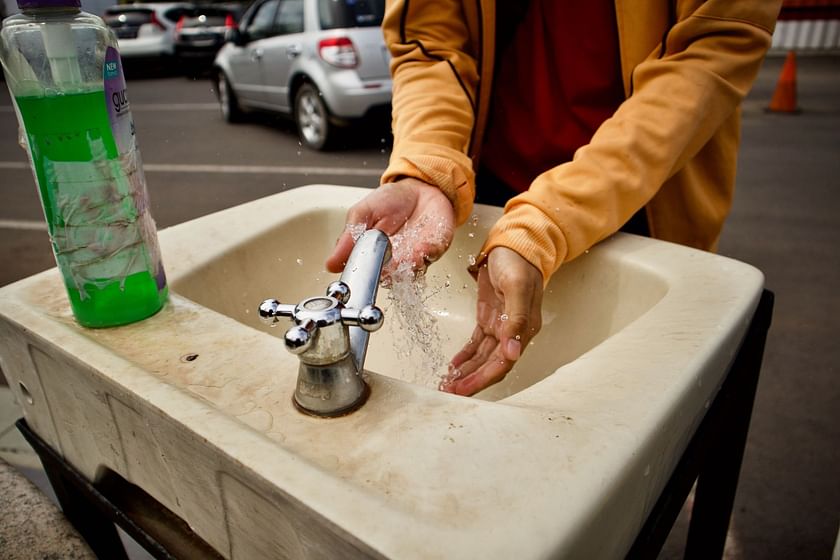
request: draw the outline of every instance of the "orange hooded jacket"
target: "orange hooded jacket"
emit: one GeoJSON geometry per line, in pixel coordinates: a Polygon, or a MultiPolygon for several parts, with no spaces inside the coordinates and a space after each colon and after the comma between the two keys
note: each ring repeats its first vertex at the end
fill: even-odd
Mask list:
{"type": "MultiPolygon", "coordinates": [[[[769,44],[782,0],[615,0],[625,101],[571,160],[534,178],[528,191],[509,200],[503,217],[493,226],[480,256],[499,246],[510,247],[540,269],[546,282],[556,269],[619,229],[638,209],[645,207],[651,236],[711,251],[715,248],[733,196],[740,127],[740,103],[753,84],[769,44]]],[[[495,0],[389,0],[383,24],[385,39],[392,55],[394,148],[382,183],[410,176],[439,187],[453,203],[458,224],[464,223],[471,213],[475,190],[474,171],[489,110],[495,54],[495,0]]]]}

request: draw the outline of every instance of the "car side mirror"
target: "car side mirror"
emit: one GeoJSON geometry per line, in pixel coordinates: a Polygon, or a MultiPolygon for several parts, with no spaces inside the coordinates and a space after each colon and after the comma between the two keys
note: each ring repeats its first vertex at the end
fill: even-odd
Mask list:
{"type": "Polygon", "coordinates": [[[249,41],[249,37],[247,32],[241,30],[237,27],[232,27],[227,30],[225,36],[225,40],[232,43],[237,46],[242,46],[246,45],[249,41]]]}

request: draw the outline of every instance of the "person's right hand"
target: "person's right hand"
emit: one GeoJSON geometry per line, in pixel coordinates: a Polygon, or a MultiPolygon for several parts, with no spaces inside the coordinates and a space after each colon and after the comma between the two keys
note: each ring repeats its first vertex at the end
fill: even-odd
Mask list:
{"type": "MultiPolygon", "coordinates": [[[[412,178],[407,178],[378,187],[349,209],[346,219],[347,226],[363,224],[366,229],[377,228],[390,237],[403,234],[398,247],[394,247],[390,269],[394,269],[404,262],[408,262],[416,273],[424,271],[426,266],[440,258],[452,242],[455,228],[455,216],[452,204],[439,188],[412,178]]],[[[326,267],[331,272],[341,272],[354,246],[354,241],[351,230],[348,226],[339,238],[333,251],[326,261],[326,267]]]]}

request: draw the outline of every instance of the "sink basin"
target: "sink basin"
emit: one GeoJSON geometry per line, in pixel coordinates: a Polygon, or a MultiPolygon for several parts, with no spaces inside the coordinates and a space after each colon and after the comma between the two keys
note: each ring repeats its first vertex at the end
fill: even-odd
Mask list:
{"type": "MultiPolygon", "coordinates": [[[[270,203],[264,200],[239,209],[218,222],[212,248],[191,261],[188,271],[177,270],[171,286],[177,293],[250,327],[281,337],[286,329],[262,326],[255,312],[255,303],[272,296],[294,304],[314,295],[321,295],[334,276],[324,271],[323,263],[343,228],[345,208],[358,197],[357,190],[344,189],[342,202],[329,205],[310,201],[335,199],[335,194],[302,193],[302,205],[292,218],[279,223],[268,220],[264,227],[254,228],[252,214],[260,206],[264,212],[270,203]]],[[[567,265],[546,289],[543,331],[508,378],[478,396],[489,401],[505,398],[526,389],[603,342],[651,309],[669,291],[666,277],[651,267],[624,258],[638,240],[626,239],[610,252],[601,250],[567,265]]],[[[452,248],[428,273],[422,301],[426,313],[435,319],[433,335],[440,345],[423,353],[421,348],[406,347],[405,338],[413,336],[394,314],[400,312],[387,290],[380,292],[379,305],[385,310],[389,326],[371,338],[371,350],[366,365],[370,371],[435,388],[449,360],[467,340],[475,324],[475,282],[466,270],[469,259],[477,254],[488,229],[501,213],[501,209],[480,205],[469,225],[459,230],[452,248]],[[407,362],[404,357],[416,358],[407,362]]],[[[284,211],[290,196],[276,198],[277,206],[268,213],[284,211]]],[[[185,227],[178,232],[185,239],[195,234],[185,227]]]]}
{"type": "Polygon", "coordinates": [[[543,329],[508,378],[471,399],[435,391],[444,364],[468,338],[474,325],[475,287],[465,268],[500,209],[478,206],[473,221],[460,229],[452,248],[428,273],[422,306],[436,319],[435,350],[405,343],[419,334],[402,328],[388,290],[380,290],[378,303],[386,312],[386,326],[372,336],[366,367],[372,394],[359,411],[338,419],[315,419],[297,412],[291,403],[299,362],[282,347],[283,327],[273,330],[258,323],[256,305],[269,296],[291,304],[322,293],[336,276],[325,272],[322,264],[342,229],[346,209],[365,194],[365,189],[320,185],[296,189],[160,231],[160,242],[173,295],[163,312],[141,323],[108,330],[85,330],[74,323],[55,269],[0,289],[0,364],[22,404],[28,424],[91,481],[112,470],[140,487],[184,519],[208,543],[227,558],[327,557],[450,558],[624,557],[725,375],[757,304],[763,282],[762,273],[743,263],[659,241],[619,233],[561,269],[546,288],[543,329]]]}

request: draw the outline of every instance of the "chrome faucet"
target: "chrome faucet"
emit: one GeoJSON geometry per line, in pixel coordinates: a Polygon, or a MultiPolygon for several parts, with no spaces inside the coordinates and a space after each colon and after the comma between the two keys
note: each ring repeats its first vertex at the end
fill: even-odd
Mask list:
{"type": "Polygon", "coordinates": [[[339,416],[353,411],[366,401],[370,391],[362,376],[370,333],[379,329],[385,319],[382,311],[374,305],[382,267],[391,258],[390,243],[387,236],[379,230],[372,229],[367,231],[358,239],[339,280],[329,285],[326,295],[308,298],[296,305],[283,304],[274,299],[264,300],[259,307],[259,316],[265,324],[276,324],[280,317],[290,317],[296,324],[284,334],[286,348],[301,359],[294,399],[295,405],[304,412],[319,416],[339,416]]]}

